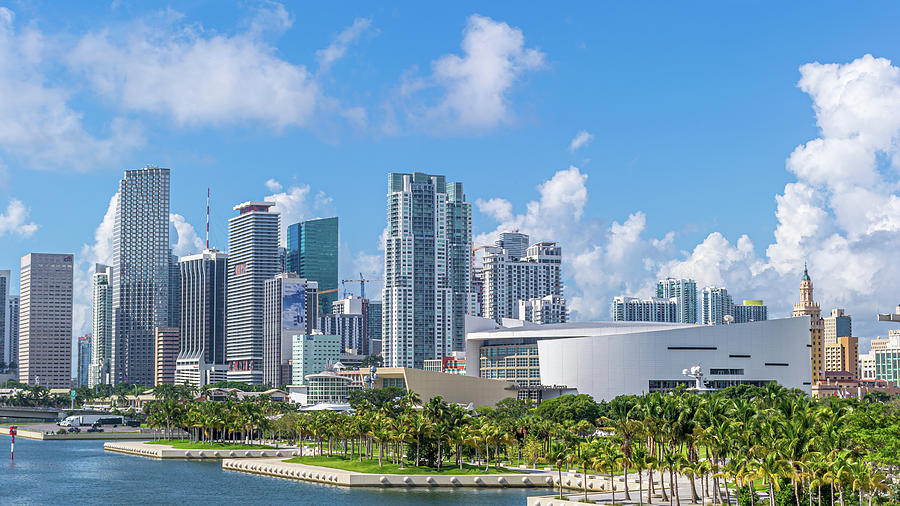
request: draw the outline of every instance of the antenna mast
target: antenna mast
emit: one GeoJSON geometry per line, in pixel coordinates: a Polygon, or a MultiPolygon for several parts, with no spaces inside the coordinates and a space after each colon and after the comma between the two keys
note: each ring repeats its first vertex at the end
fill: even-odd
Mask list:
{"type": "Polygon", "coordinates": [[[206,249],[209,250],[209,221],[210,207],[209,203],[210,199],[210,190],[208,187],[207,196],[206,221],[206,249]]]}

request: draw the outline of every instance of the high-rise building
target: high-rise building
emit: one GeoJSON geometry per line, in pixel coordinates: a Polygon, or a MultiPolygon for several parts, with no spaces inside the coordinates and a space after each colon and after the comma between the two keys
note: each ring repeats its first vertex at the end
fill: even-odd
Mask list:
{"type": "Polygon", "coordinates": [[[666,278],[658,281],[657,290],[657,297],[667,299],[674,298],[676,302],[677,306],[678,323],[697,323],[697,293],[696,282],[691,279],[684,279],[666,278]]]}
{"type": "Polygon", "coordinates": [[[91,362],[88,382],[88,386],[93,387],[99,384],[111,384],[112,380],[110,376],[113,344],[112,337],[112,304],[111,267],[101,264],[95,264],[95,272],[92,278],[92,349],[91,362]]]}
{"type": "Polygon", "coordinates": [[[838,344],[840,337],[852,336],[852,320],[850,315],[846,315],[844,309],[832,309],[830,316],[824,317],[823,320],[824,325],[823,342],[823,346],[838,344]]]}
{"type": "Polygon", "coordinates": [[[89,386],[89,381],[91,358],[92,339],[90,334],[88,334],[77,338],[77,380],[76,384],[79,386],[89,386]]]}
{"type": "Polygon", "coordinates": [[[561,249],[555,242],[540,242],[526,248],[524,257],[514,257],[509,251],[518,253],[522,243],[527,243],[529,236],[519,233],[503,233],[507,236],[515,235],[515,241],[509,238],[498,240],[497,244],[509,244],[513,246],[513,251],[498,246],[485,248],[482,273],[484,281],[483,315],[500,323],[503,318],[526,319],[519,314],[519,302],[534,299],[540,299],[548,295],[557,296],[560,303],[565,304],[561,274],[561,249]]]}
{"type": "Polygon", "coordinates": [[[734,304],[732,315],[734,318],[734,323],[744,323],[767,320],[767,307],[762,300],[743,300],[743,304],[734,304]]]}
{"type": "Polygon", "coordinates": [[[292,340],[292,384],[297,385],[306,384],[306,375],[317,374],[339,361],[341,350],[341,337],[336,335],[315,334],[295,335],[292,340]]]}
{"type": "Polygon", "coordinates": [[[471,204],[466,202],[461,183],[447,183],[444,176],[415,173],[411,174],[393,173],[389,175],[387,202],[387,237],[385,243],[385,276],[383,292],[383,309],[382,342],[386,366],[422,368],[425,360],[439,358],[464,347],[464,315],[474,307],[475,297],[471,290],[471,204]]]}
{"type": "Polygon", "coordinates": [[[278,256],[279,214],[269,210],[275,204],[271,202],[250,202],[235,205],[234,210],[240,213],[229,220],[229,246],[226,313],[226,360],[229,366],[228,379],[236,381],[241,381],[252,384],[263,384],[263,311],[265,282],[281,272],[278,256]]]}
{"type": "Polygon", "coordinates": [[[706,325],[715,325],[724,324],[726,315],[733,315],[733,300],[725,288],[713,287],[704,287],[701,293],[701,319],[700,323],[706,325]]]}
{"type": "Polygon", "coordinates": [[[331,303],[337,299],[338,281],[338,267],[339,221],[337,216],[329,218],[309,220],[290,225],[287,231],[287,272],[293,272],[308,280],[317,282],[322,293],[319,299],[319,314],[327,314],[331,312],[331,303]]]}
{"type": "Polygon", "coordinates": [[[518,311],[519,319],[538,324],[547,324],[566,323],[568,319],[568,315],[566,307],[566,300],[562,296],[552,294],[547,296],[525,300],[519,300],[519,309],[518,311]]]}
{"type": "Polygon", "coordinates": [[[813,292],[813,284],[806,267],[804,271],[800,285],[800,301],[794,304],[792,317],[810,316],[810,344],[811,366],[811,383],[814,384],[823,378],[825,365],[824,360],[823,337],[824,325],[819,304],[814,301],[813,292]]]}
{"type": "Polygon", "coordinates": [[[615,296],[611,305],[611,320],[616,321],[637,321],[674,323],[678,321],[678,305],[675,299],[655,298],[642,299],[635,297],[615,296]]]}
{"type": "Polygon", "coordinates": [[[126,170],[119,186],[113,241],[112,290],[113,308],[111,376],[113,383],[125,382],[150,386],[154,380],[154,336],[156,327],[168,326],[170,317],[169,306],[170,291],[169,286],[171,256],[169,246],[169,194],[170,170],[165,168],[148,167],[138,170],[126,170]]]}
{"type": "Polygon", "coordinates": [[[181,294],[180,277],[181,279],[179,260],[178,255],[170,254],[169,271],[169,299],[168,306],[169,312],[168,327],[180,327],[181,294]]]}
{"type": "Polygon", "coordinates": [[[528,235],[516,231],[505,231],[500,233],[498,238],[494,244],[498,248],[506,250],[507,254],[514,259],[519,259],[526,256],[526,251],[530,244],[528,235]]]}
{"type": "Polygon", "coordinates": [[[370,300],[368,306],[366,329],[367,334],[364,343],[366,347],[360,353],[369,354],[376,354],[373,342],[378,342],[377,354],[381,354],[382,330],[382,302],[370,300]]]}
{"type": "Polygon", "coordinates": [[[169,384],[175,384],[176,361],[179,353],[180,330],[176,327],[156,327],[155,332],[154,375],[154,385],[169,384]]]}
{"type": "Polygon", "coordinates": [[[39,385],[51,388],[69,388],[71,384],[72,360],[71,338],[72,334],[73,272],[74,255],[69,254],[49,254],[31,253],[21,258],[20,299],[19,364],[19,381],[31,385],[39,385]]]}
{"type": "Polygon", "coordinates": [[[323,334],[330,335],[337,335],[341,337],[341,341],[342,351],[352,349],[357,353],[361,353],[365,335],[364,329],[365,319],[362,314],[346,313],[339,314],[328,314],[319,316],[319,329],[323,334]]]}
{"type": "Polygon", "coordinates": [[[296,273],[290,272],[277,275],[265,282],[263,343],[263,382],[277,387],[291,382],[291,362],[293,337],[299,335],[312,334],[318,323],[318,283],[299,277],[296,273]]]}
{"type": "Polygon", "coordinates": [[[858,365],[859,361],[858,344],[858,338],[849,336],[836,337],[836,342],[829,344],[827,343],[823,345],[824,367],[824,372],[846,372],[850,374],[851,379],[858,379],[858,365]]]}
{"type": "Polygon", "coordinates": [[[199,254],[181,257],[179,270],[180,276],[179,285],[181,289],[180,300],[180,350],[176,361],[175,382],[180,385],[186,383],[198,387],[209,383],[210,371],[216,372],[225,369],[225,344],[226,338],[225,315],[227,267],[228,254],[217,250],[206,250],[199,254]]]}
{"type": "Polygon", "coordinates": [[[11,275],[9,270],[0,270],[0,368],[7,364],[16,361],[11,352],[11,339],[9,309],[9,293],[10,289],[11,275]]]}
{"type": "Polygon", "coordinates": [[[876,365],[874,352],[870,351],[868,354],[859,354],[858,369],[858,379],[863,380],[876,380],[876,365]]]}
{"type": "Polygon", "coordinates": [[[10,295],[8,303],[8,310],[7,314],[9,319],[9,335],[8,333],[9,353],[11,360],[7,363],[18,363],[19,351],[19,319],[20,297],[17,295],[10,295]]]}

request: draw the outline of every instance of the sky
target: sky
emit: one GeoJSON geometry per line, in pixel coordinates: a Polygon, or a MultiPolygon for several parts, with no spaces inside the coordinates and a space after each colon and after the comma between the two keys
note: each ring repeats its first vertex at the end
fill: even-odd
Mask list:
{"type": "Polygon", "coordinates": [[[724,2],[568,3],[552,7],[509,2],[395,3],[351,2],[334,5],[243,1],[231,4],[198,0],[175,4],[120,1],[110,3],[14,2],[0,6],[0,268],[18,272],[19,258],[29,252],[63,252],[77,255],[74,334],[89,332],[91,265],[111,259],[112,201],[123,170],[155,165],[172,169],[171,238],[176,254],[193,253],[203,247],[207,188],[211,191],[211,246],[227,250],[227,221],[239,201],[274,199],[285,226],[300,219],[340,216],[342,278],[381,276],[387,173],[424,171],[462,182],[473,207],[475,246],[490,242],[498,230],[517,228],[538,240],[558,240],[563,248],[567,300],[574,320],[607,320],[612,295],[650,296],[659,276],[693,277],[700,286],[726,286],[735,299],[765,299],[771,317],[789,316],[806,261],[824,312],[839,306],[854,316],[854,333],[865,341],[891,328],[874,320],[900,303],[900,186],[900,75],[896,26],[900,5],[889,2],[724,2]]]}

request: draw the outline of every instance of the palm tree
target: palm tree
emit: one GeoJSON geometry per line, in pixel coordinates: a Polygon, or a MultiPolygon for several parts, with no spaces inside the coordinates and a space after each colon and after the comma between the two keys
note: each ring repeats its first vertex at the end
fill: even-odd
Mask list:
{"type": "Polygon", "coordinates": [[[775,490],[780,490],[780,480],[783,478],[790,478],[794,476],[794,470],[790,463],[774,450],[767,450],[760,448],[758,452],[760,455],[755,459],[756,476],[764,480],[768,487],[769,491],[769,502],[770,506],[775,506],[775,501],[774,494],[775,490]]]}

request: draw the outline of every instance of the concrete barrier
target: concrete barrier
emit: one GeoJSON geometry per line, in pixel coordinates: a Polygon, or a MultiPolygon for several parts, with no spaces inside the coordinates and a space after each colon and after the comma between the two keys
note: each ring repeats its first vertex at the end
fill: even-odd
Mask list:
{"type": "MultiPolygon", "coordinates": [[[[142,442],[108,442],[104,444],[104,449],[110,451],[153,458],[166,459],[223,459],[225,454],[219,451],[207,450],[176,449],[167,445],[153,444],[142,442]]],[[[265,458],[266,450],[249,450],[242,452],[229,451],[227,455],[231,458],[238,459],[256,459],[265,458]]]]}

